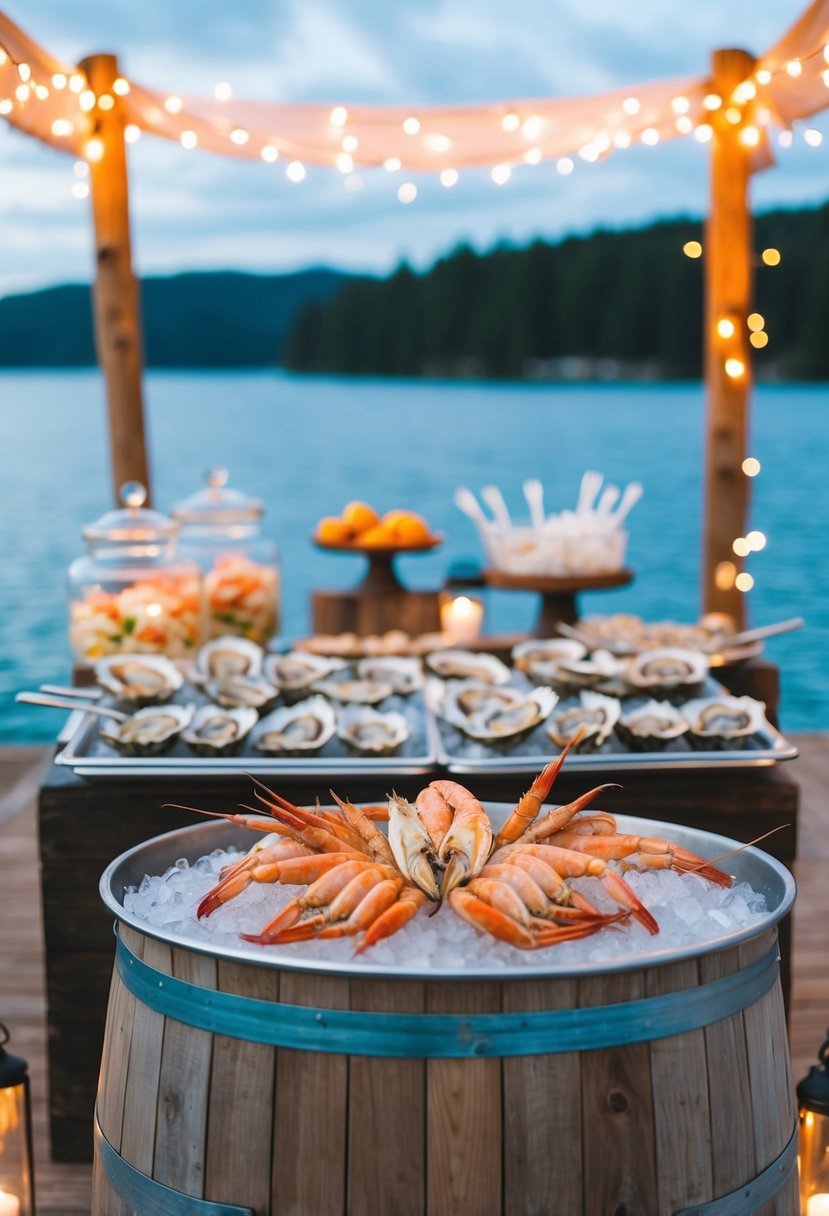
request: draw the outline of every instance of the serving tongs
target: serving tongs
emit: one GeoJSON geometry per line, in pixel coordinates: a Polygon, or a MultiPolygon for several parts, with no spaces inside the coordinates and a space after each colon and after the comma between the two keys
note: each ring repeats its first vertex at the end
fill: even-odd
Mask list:
{"type": "Polygon", "coordinates": [[[58,696],[50,693],[22,691],[17,693],[15,698],[16,702],[71,710],[79,710],[123,722],[127,721],[131,715],[96,703],[94,700],[84,701],[80,695],[68,695],[58,696]]]}
{"type": "MultiPolygon", "coordinates": [[[[692,649],[698,649],[707,654],[718,654],[768,638],[800,629],[805,623],[804,618],[796,617],[713,639],[707,644],[697,645],[692,649]]],[[[591,649],[605,649],[618,656],[622,657],[639,653],[645,648],[619,640],[602,640],[597,646],[597,641],[587,633],[565,622],[558,622],[556,627],[561,634],[585,644],[591,649]]]]}

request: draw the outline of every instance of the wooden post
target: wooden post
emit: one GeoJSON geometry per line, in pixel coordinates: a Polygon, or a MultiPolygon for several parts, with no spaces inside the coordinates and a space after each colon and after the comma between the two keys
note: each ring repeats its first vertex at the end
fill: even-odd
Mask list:
{"type": "Polygon", "coordinates": [[[704,236],[705,292],[705,366],[707,402],[703,576],[705,610],[731,613],[740,629],[746,623],[745,596],[734,584],[742,563],[732,549],[734,539],[745,535],[749,505],[748,480],[742,470],[747,444],[751,367],[746,318],[751,306],[752,280],[752,226],[747,197],[753,150],[739,140],[743,124],[730,123],[727,113],[734,88],[752,75],[755,60],[745,51],[728,49],[713,52],[711,91],[722,97],[723,105],[712,114],[711,183],[710,210],[704,236]],[[732,321],[734,328],[732,336],[721,336],[716,329],[720,321],[732,321]],[[729,376],[725,367],[730,359],[739,363],[730,365],[738,374],[729,376]]]}
{"type": "Polygon", "coordinates": [[[117,58],[109,54],[91,55],[80,64],[96,97],[109,96],[115,102],[111,109],[94,108],[94,138],[100,141],[100,156],[89,155],[95,242],[96,277],[93,290],[96,350],[106,383],[113,485],[117,503],[119,487],[128,480],[140,480],[150,492],[149,472],[145,441],[142,393],[142,349],[138,286],[132,270],[127,169],[123,117],[120,100],[111,87],[119,75],[117,58]]]}

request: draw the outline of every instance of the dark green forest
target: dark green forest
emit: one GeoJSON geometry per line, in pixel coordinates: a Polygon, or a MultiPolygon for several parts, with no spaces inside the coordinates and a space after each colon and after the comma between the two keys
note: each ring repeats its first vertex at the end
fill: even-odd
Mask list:
{"type": "MultiPolygon", "coordinates": [[[[300,312],[283,350],[283,365],[298,371],[403,376],[475,376],[495,378],[602,377],[694,378],[701,374],[703,260],[685,257],[682,246],[691,239],[704,240],[701,222],[679,219],[624,231],[600,231],[551,244],[539,240],[523,249],[502,245],[482,254],[463,245],[421,274],[403,264],[388,279],[354,278],[325,301],[310,301],[300,312]]],[[[821,379],[829,374],[829,207],[773,212],[758,216],[754,230],[757,255],[755,307],[766,318],[769,346],[756,352],[755,366],[760,377],[821,379]],[[769,246],[779,248],[783,259],[776,268],[763,265],[758,253],[769,246]]]]}

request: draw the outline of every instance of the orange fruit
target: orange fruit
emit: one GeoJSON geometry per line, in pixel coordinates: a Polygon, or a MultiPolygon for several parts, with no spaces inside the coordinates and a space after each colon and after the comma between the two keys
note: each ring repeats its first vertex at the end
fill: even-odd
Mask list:
{"type": "Polygon", "coordinates": [[[428,543],[431,539],[431,533],[428,525],[424,518],[414,512],[402,510],[387,512],[383,519],[383,525],[391,530],[395,538],[396,543],[403,547],[420,545],[428,543]]]}
{"type": "Polygon", "coordinates": [[[380,523],[380,518],[377,512],[369,505],[360,501],[353,501],[348,503],[342,513],[342,520],[351,530],[357,536],[374,527],[380,523]]]}
{"type": "Polygon", "coordinates": [[[330,516],[320,519],[317,529],[317,538],[321,543],[330,545],[347,544],[353,539],[352,529],[339,517],[330,516]]]}
{"type": "Polygon", "coordinates": [[[360,533],[355,539],[356,545],[372,548],[395,547],[397,543],[394,533],[383,524],[379,523],[374,526],[360,533]]]}

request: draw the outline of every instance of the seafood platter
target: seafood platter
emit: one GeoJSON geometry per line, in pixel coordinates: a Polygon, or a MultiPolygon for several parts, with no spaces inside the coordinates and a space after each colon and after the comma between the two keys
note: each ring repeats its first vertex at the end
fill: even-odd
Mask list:
{"type": "Polygon", "coordinates": [[[729,695],[712,677],[704,652],[667,646],[622,657],[568,638],[528,640],[514,646],[509,665],[491,653],[446,647],[421,656],[380,654],[346,659],[297,650],[271,655],[245,639],[226,637],[207,643],[192,660],[175,663],[154,655],[106,657],[95,666],[99,700],[89,703],[57,760],[83,775],[162,774],[171,770],[218,773],[258,772],[304,775],[318,771],[423,773],[439,767],[455,773],[534,772],[578,729],[582,732],[570,765],[583,768],[748,767],[794,758],[798,752],[768,721],[762,701],[729,695]]]}
{"type": "Polygon", "coordinates": [[[540,772],[515,805],[482,803],[471,789],[450,778],[430,781],[411,802],[392,793],[380,806],[358,806],[335,796],[335,804],[298,807],[256,778],[251,796],[257,806],[209,813],[212,822],[169,833],[116,859],[101,878],[101,895],[122,921],[154,936],[228,957],[271,962],[280,967],[397,974],[526,975],[528,966],[571,972],[627,969],[633,961],[662,963],[746,939],[792,904],[795,884],[782,865],[753,848],[707,832],[590,809],[605,787],[590,789],[564,807],[547,800],[558,773],[580,736],[578,732],[540,772]]]}
{"type": "Polygon", "coordinates": [[[601,648],[591,651],[575,638],[533,639],[513,646],[511,666],[486,653],[442,651],[425,658],[431,673],[424,694],[439,731],[438,763],[457,773],[500,770],[533,772],[555,746],[560,746],[578,728],[585,730],[572,759],[573,766],[607,768],[609,760],[626,768],[730,766],[744,767],[794,758],[798,753],[767,720],[764,704],[749,697],[732,697],[711,676],[708,658],[702,651],[664,646],[621,657],[601,648]]]}
{"type": "MultiPolygon", "coordinates": [[[[421,660],[412,657],[376,656],[352,662],[298,651],[270,654],[249,640],[227,635],[203,646],[192,660],[176,662],[142,654],[107,657],[94,666],[97,693],[79,710],[80,719],[56,761],[83,775],[159,774],[172,771],[288,773],[299,775],[312,771],[417,773],[429,770],[436,762],[434,729],[419,695],[424,680],[421,660]]],[[[18,698],[48,704],[35,693],[18,698]]]]}

